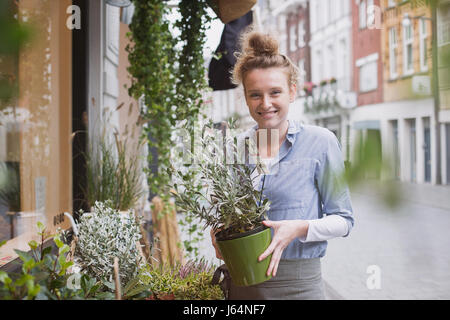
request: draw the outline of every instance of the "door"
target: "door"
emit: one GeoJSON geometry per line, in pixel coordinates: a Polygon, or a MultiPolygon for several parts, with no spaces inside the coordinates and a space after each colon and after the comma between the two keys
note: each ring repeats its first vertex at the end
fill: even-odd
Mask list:
{"type": "Polygon", "coordinates": [[[424,153],[424,158],[425,162],[424,164],[425,178],[425,182],[431,182],[431,143],[430,122],[429,118],[424,118],[424,143],[423,147],[424,153]]]}
{"type": "Polygon", "coordinates": [[[446,131],[446,138],[445,136],[446,142],[446,170],[447,184],[450,185],[450,123],[448,123],[445,125],[446,131]]]}
{"type": "Polygon", "coordinates": [[[416,130],[415,121],[416,120],[413,119],[409,120],[410,132],[410,177],[412,182],[416,182],[416,164],[417,160],[416,153],[416,130]]]}

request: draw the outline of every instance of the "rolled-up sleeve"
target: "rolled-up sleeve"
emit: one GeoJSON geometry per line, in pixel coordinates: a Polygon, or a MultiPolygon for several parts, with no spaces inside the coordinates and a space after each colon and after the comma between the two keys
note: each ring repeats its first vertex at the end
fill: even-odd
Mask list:
{"type": "Polygon", "coordinates": [[[345,167],[340,143],[336,137],[331,131],[327,130],[324,136],[326,148],[322,154],[316,167],[315,175],[315,179],[322,205],[319,209],[322,209],[322,214],[327,215],[338,215],[345,219],[348,225],[348,232],[344,236],[348,236],[354,225],[354,218],[349,189],[344,177],[345,167]]]}

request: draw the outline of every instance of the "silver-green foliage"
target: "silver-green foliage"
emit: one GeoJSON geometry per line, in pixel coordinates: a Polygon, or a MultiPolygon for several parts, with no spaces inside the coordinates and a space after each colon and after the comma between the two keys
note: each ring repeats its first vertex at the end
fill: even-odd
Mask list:
{"type": "Polygon", "coordinates": [[[141,236],[139,226],[139,221],[131,210],[124,214],[108,206],[108,202],[96,202],[92,213],[82,213],[79,223],[77,223],[78,231],[78,240],[76,248],[75,255],[84,273],[86,273],[90,276],[109,281],[113,281],[113,269],[114,257],[119,258],[119,270],[121,283],[124,285],[137,274],[139,266],[140,256],[138,251],[137,244],[141,236]]]}
{"type": "Polygon", "coordinates": [[[261,202],[263,190],[255,190],[253,181],[256,177],[252,176],[253,170],[262,171],[261,164],[257,164],[253,168],[239,161],[240,157],[237,140],[231,135],[225,135],[225,141],[211,130],[205,129],[196,144],[193,155],[191,153],[192,164],[189,166],[190,170],[198,170],[200,182],[187,179],[181,168],[174,168],[174,175],[179,178],[174,185],[177,208],[181,211],[195,215],[204,222],[205,227],[219,228],[223,229],[226,235],[245,232],[251,230],[260,225],[270,207],[270,203],[266,198],[261,202]],[[223,145],[227,146],[225,158],[223,150],[223,145]],[[235,159],[234,163],[229,164],[229,159],[235,159]],[[198,191],[198,185],[203,186],[198,191]]]}

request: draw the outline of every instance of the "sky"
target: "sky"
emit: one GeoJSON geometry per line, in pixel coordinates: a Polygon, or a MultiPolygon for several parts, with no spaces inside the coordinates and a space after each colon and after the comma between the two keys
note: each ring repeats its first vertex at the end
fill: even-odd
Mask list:
{"type": "MultiPolygon", "coordinates": [[[[206,32],[206,42],[204,48],[204,57],[208,59],[216,49],[219,44],[222,33],[224,26],[224,24],[217,18],[210,23],[210,26],[206,32]]],[[[176,9],[173,9],[171,15],[169,15],[169,20],[174,21],[179,18],[179,14],[176,9]]],[[[213,10],[210,8],[208,8],[208,13],[213,17],[217,17],[213,10]]],[[[174,35],[179,34],[179,30],[173,30],[174,35]]],[[[172,3],[176,3],[179,1],[172,1],[172,3]]]]}

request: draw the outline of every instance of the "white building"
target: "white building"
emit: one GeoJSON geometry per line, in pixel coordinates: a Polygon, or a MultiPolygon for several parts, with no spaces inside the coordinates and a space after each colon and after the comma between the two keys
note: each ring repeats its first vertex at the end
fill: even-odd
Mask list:
{"type": "Polygon", "coordinates": [[[313,95],[307,99],[312,112],[307,114],[313,123],[325,127],[334,132],[342,144],[343,150],[347,150],[349,142],[350,119],[349,117],[350,109],[356,107],[356,96],[352,89],[352,14],[349,0],[310,0],[310,39],[312,82],[317,86],[313,91],[313,95]],[[330,79],[336,80],[335,84],[330,84],[330,79]],[[323,106],[317,110],[319,104],[323,106]],[[325,100],[325,102],[317,103],[325,100]]]}

